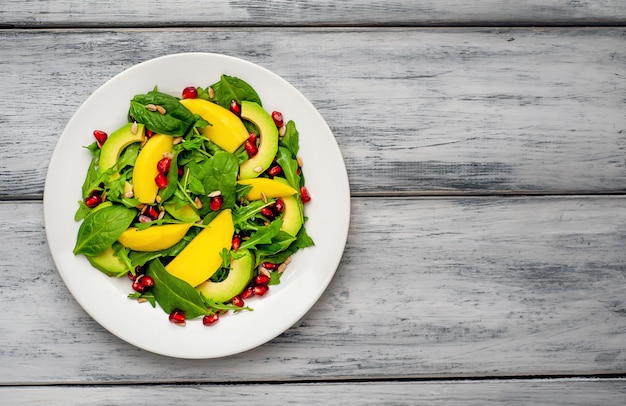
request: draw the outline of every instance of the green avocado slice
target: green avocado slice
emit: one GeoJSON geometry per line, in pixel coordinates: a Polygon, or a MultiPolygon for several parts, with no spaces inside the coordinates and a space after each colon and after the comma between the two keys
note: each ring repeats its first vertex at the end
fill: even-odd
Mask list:
{"type": "Polygon", "coordinates": [[[99,167],[100,173],[104,173],[109,169],[115,166],[123,150],[129,145],[136,142],[142,142],[144,138],[144,124],[137,124],[137,130],[133,133],[133,123],[128,123],[112,133],[103,144],[100,152],[99,167]]]}
{"type": "Polygon", "coordinates": [[[234,252],[236,257],[231,262],[231,268],[226,279],[220,282],[216,282],[206,281],[195,288],[203,294],[206,298],[219,303],[226,302],[242,292],[252,278],[254,266],[254,258],[251,252],[245,249],[241,249],[234,252]]]}
{"type": "Polygon", "coordinates": [[[278,145],[279,137],[278,130],[270,114],[265,111],[259,104],[248,101],[243,101],[241,105],[241,117],[253,123],[259,129],[260,143],[257,154],[240,165],[239,179],[248,179],[257,177],[270,166],[278,150],[278,145]]]}

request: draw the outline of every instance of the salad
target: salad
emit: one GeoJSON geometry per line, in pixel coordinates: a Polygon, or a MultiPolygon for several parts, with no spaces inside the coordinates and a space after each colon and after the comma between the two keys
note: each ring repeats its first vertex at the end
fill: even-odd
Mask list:
{"type": "Polygon", "coordinates": [[[95,141],[86,147],[92,157],[82,188],[75,220],[81,222],[73,251],[75,255],[84,255],[93,267],[111,277],[128,277],[132,292],[127,297],[162,309],[173,323],[184,326],[187,320],[201,318],[204,325],[214,325],[224,313],[253,310],[245,303],[247,299],[266,295],[272,285],[278,284],[294,253],[314,244],[305,227],[304,206],[311,198],[306,187],[299,151],[299,135],[293,120],[285,121],[279,111],[266,111],[258,94],[248,83],[237,77],[222,75],[217,82],[207,87],[193,86],[183,88],[181,97],[161,92],[158,88],[136,95],[129,101],[128,122],[109,134],[100,128],[93,131],[95,141]]]}

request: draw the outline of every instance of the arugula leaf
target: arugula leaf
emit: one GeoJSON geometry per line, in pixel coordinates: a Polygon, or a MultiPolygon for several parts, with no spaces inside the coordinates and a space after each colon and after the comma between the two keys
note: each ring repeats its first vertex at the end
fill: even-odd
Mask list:
{"type": "Polygon", "coordinates": [[[129,209],[123,206],[117,205],[113,205],[94,211],[86,217],[79,228],[76,245],[73,250],[74,254],[97,255],[113,244],[123,232],[129,227],[138,212],[134,209],[129,209]]]}
{"type": "Polygon", "coordinates": [[[157,259],[149,262],[146,274],[153,278],[155,283],[151,291],[155,297],[156,301],[165,312],[169,314],[174,310],[181,310],[189,320],[208,313],[202,297],[191,285],[184,281],[169,274],[161,262],[157,259]]]}
{"type": "Polygon", "coordinates": [[[83,183],[82,188],[82,195],[83,199],[89,196],[93,189],[93,185],[99,178],[99,172],[97,168],[97,158],[93,157],[88,168],[87,174],[83,183]]]}
{"type": "Polygon", "coordinates": [[[251,234],[249,239],[245,240],[241,243],[240,249],[248,249],[255,248],[256,245],[261,244],[270,244],[275,236],[280,232],[280,228],[283,222],[281,219],[277,219],[265,227],[261,227],[255,232],[251,234]]]}
{"type": "Polygon", "coordinates": [[[226,75],[222,75],[219,81],[212,85],[215,95],[214,102],[229,110],[232,99],[233,100],[240,104],[245,100],[255,102],[262,106],[260,98],[254,89],[248,83],[241,79],[236,77],[226,75]]]}

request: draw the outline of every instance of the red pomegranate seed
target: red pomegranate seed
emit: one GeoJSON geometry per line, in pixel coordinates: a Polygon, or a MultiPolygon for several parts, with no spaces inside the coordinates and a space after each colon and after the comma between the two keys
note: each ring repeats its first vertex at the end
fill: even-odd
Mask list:
{"type": "Polygon", "coordinates": [[[210,208],[212,211],[216,211],[220,209],[222,206],[223,202],[223,198],[220,194],[219,196],[215,196],[210,198],[210,202],[209,204],[210,208]]]}
{"type": "Polygon", "coordinates": [[[153,220],[157,219],[159,213],[156,208],[156,207],[147,205],[143,214],[149,217],[153,220]]]}
{"type": "Polygon", "coordinates": [[[212,313],[214,314],[206,315],[204,316],[202,321],[204,326],[210,326],[216,323],[219,319],[219,313],[212,313]]]}
{"type": "Polygon", "coordinates": [[[145,130],[145,134],[147,138],[151,138],[154,134],[155,133],[151,130],[147,129],[145,130]]]}
{"type": "Polygon", "coordinates": [[[136,280],[147,290],[151,289],[154,285],[154,283],[155,283],[153,278],[147,275],[140,275],[136,280]]]}
{"type": "Polygon", "coordinates": [[[275,212],[279,214],[283,212],[285,208],[285,207],[284,203],[282,199],[277,199],[273,207],[275,212]]]}
{"type": "Polygon", "coordinates": [[[254,132],[252,133],[250,133],[249,135],[248,142],[249,140],[252,144],[257,145],[258,138],[258,134],[254,132]]]}
{"type": "Polygon", "coordinates": [[[262,265],[265,268],[269,270],[276,270],[279,266],[279,265],[274,263],[268,262],[263,262],[262,265]]]}
{"type": "Polygon", "coordinates": [[[105,143],[108,137],[108,135],[106,132],[99,130],[95,130],[94,129],[93,134],[100,148],[105,143]]]}
{"type": "Polygon", "coordinates": [[[135,271],[134,275],[133,273],[129,271],[128,273],[128,277],[134,282],[140,276],[145,274],[145,271],[142,266],[137,266],[135,267],[135,271]]]}
{"type": "Polygon", "coordinates": [[[155,179],[155,183],[156,183],[159,189],[163,189],[167,187],[168,183],[167,176],[162,173],[158,173],[158,174],[155,179]]]}
{"type": "Polygon", "coordinates": [[[274,213],[269,207],[265,207],[260,210],[260,212],[261,214],[271,220],[272,219],[274,218],[274,213]]]}
{"type": "Polygon", "coordinates": [[[197,98],[198,93],[196,88],[192,86],[191,86],[183,89],[182,94],[182,98],[185,99],[193,99],[197,98]]]}
{"type": "Polygon", "coordinates": [[[232,112],[238,116],[242,115],[241,114],[241,107],[235,100],[231,100],[230,108],[231,112],[232,112]]]}
{"type": "Polygon", "coordinates": [[[247,286],[241,293],[239,296],[243,299],[247,299],[253,296],[254,296],[253,286],[247,286]]]}
{"type": "Polygon", "coordinates": [[[231,303],[235,306],[239,307],[243,307],[244,305],[244,303],[243,299],[239,296],[235,296],[231,299],[231,303]]]}
{"type": "Polygon", "coordinates": [[[283,117],[282,113],[281,113],[277,111],[273,111],[271,115],[272,118],[275,124],[278,128],[282,127],[284,124],[283,117]]]}
{"type": "Polygon", "coordinates": [[[279,165],[275,165],[269,168],[268,174],[271,176],[275,176],[279,175],[282,171],[282,169],[279,165]]]}
{"type": "Polygon", "coordinates": [[[253,287],[253,292],[254,290],[255,295],[259,296],[263,296],[264,295],[268,292],[269,288],[267,285],[257,285],[253,287]]]}
{"type": "Polygon", "coordinates": [[[236,233],[233,237],[231,247],[232,250],[238,250],[241,244],[241,236],[237,234],[236,233]]]}
{"type": "Polygon", "coordinates": [[[262,274],[260,274],[255,277],[255,284],[258,286],[268,285],[270,278],[269,276],[262,274]]]}
{"type": "Polygon", "coordinates": [[[169,320],[173,323],[180,326],[185,326],[186,322],[186,318],[185,313],[179,310],[174,310],[170,313],[169,318],[169,320]]]}
{"type": "Polygon", "coordinates": [[[253,143],[249,140],[247,140],[244,145],[244,146],[249,157],[251,158],[254,156],[258,153],[258,147],[253,143]]]}
{"type": "Polygon", "coordinates": [[[94,208],[100,204],[101,202],[101,197],[97,195],[93,195],[94,194],[91,195],[85,199],[85,205],[90,208],[94,208]]]}
{"type": "Polygon", "coordinates": [[[305,203],[309,202],[311,199],[311,198],[307,189],[304,185],[300,189],[300,197],[302,202],[305,203]]]}
{"type": "Polygon", "coordinates": [[[171,164],[171,159],[169,158],[163,158],[157,162],[157,169],[159,173],[163,174],[167,174],[169,172],[171,164]]]}

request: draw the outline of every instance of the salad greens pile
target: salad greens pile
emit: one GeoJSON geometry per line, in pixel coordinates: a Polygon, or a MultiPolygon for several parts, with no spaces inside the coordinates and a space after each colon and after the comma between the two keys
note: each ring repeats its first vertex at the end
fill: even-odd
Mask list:
{"type": "MultiPolygon", "coordinates": [[[[242,301],[254,295],[255,280],[260,279],[266,288],[257,290],[257,296],[264,294],[268,286],[278,284],[286,264],[294,253],[314,244],[303,224],[294,236],[282,229],[281,197],[274,197],[252,200],[247,198],[252,186],[238,183],[240,165],[252,157],[243,143],[235,152],[227,152],[202,133],[202,129],[213,124],[208,120],[192,112],[182,104],[180,98],[161,92],[156,87],[147,93],[135,95],[129,104],[128,117],[130,132],[144,131],[147,140],[154,134],[163,134],[173,137],[173,146],[168,158],[169,170],[164,173],[155,202],[151,204],[141,203],[132,193],[134,166],[145,143],[131,142],[122,148],[115,166],[105,170],[99,166],[104,141],[99,139],[86,147],[92,158],[82,186],[82,195],[74,220],[81,222],[74,251],[74,255],[85,255],[94,267],[112,277],[130,276],[134,289],[129,298],[161,307],[176,324],[184,324],[172,319],[174,313],[191,319],[202,316],[213,318],[227,311],[252,310],[242,301]],[[242,291],[227,300],[216,301],[208,297],[195,287],[169,273],[165,267],[178,255],[224,210],[231,210],[234,229],[231,246],[220,251],[222,263],[209,280],[216,283],[226,280],[232,270],[231,263],[247,252],[252,254],[252,268],[242,291]],[[136,250],[123,245],[118,239],[129,228],[144,230],[157,226],[192,223],[181,239],[167,248],[156,250],[136,250]],[[186,215],[179,214],[182,208],[188,210],[186,215]]],[[[277,172],[294,190],[299,210],[304,214],[304,205],[309,198],[299,158],[299,135],[294,121],[287,121],[281,128],[277,151],[270,169],[259,173],[259,178],[275,179],[277,172]]],[[[194,98],[204,99],[236,113],[232,108],[248,101],[263,106],[260,97],[250,85],[240,78],[224,75],[211,86],[192,88],[194,98]]],[[[252,122],[239,117],[249,134],[259,134],[259,129],[252,122]]],[[[302,223],[307,220],[302,213],[302,223]]]]}

